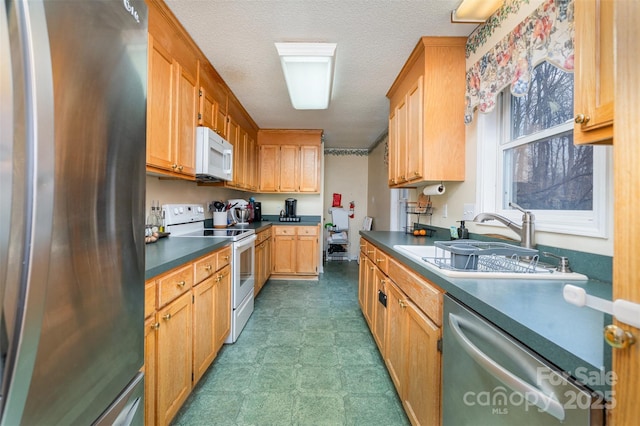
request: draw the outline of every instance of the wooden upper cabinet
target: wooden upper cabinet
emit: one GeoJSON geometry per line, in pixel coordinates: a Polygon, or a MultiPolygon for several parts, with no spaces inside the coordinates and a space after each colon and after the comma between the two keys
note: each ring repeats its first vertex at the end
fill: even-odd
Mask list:
{"type": "Polygon", "coordinates": [[[575,15],[575,63],[574,86],[574,113],[575,118],[574,135],[574,144],[598,143],[603,144],[613,144],[614,92],[614,33],[613,29],[614,21],[613,16],[614,0],[576,0],[574,5],[575,15]]]}
{"type": "Polygon", "coordinates": [[[254,152],[256,148],[255,143],[257,136],[257,126],[248,116],[243,108],[235,98],[230,94],[228,110],[226,118],[227,122],[227,140],[234,146],[234,161],[233,180],[230,182],[225,182],[224,186],[245,191],[257,191],[257,179],[254,172],[257,168],[257,154],[254,152]]]}
{"type": "Polygon", "coordinates": [[[259,192],[278,192],[279,170],[279,151],[280,147],[275,145],[261,145],[259,148],[259,192]]]}
{"type": "Polygon", "coordinates": [[[411,88],[406,96],[407,111],[406,114],[407,125],[406,132],[407,130],[406,138],[408,142],[406,149],[406,172],[407,170],[406,180],[409,181],[421,180],[423,173],[423,144],[421,143],[423,139],[423,118],[424,114],[423,105],[423,78],[421,75],[417,81],[411,88]]]}
{"type": "Polygon", "coordinates": [[[198,116],[200,125],[211,128],[226,139],[227,137],[227,109],[228,97],[227,90],[214,69],[208,62],[201,61],[200,66],[200,95],[199,115],[198,116]]]}
{"type": "Polygon", "coordinates": [[[174,140],[172,134],[174,121],[173,116],[175,112],[172,105],[177,65],[167,50],[161,45],[155,42],[151,35],[149,37],[148,82],[147,108],[148,112],[147,123],[147,140],[146,159],[147,165],[152,165],[161,169],[172,170],[173,158],[173,144],[174,140]]]}
{"type": "Polygon", "coordinates": [[[284,130],[268,129],[258,131],[258,187],[260,192],[303,193],[320,193],[321,157],[321,144],[322,130],[284,130]]]}
{"type": "Polygon", "coordinates": [[[186,68],[180,67],[178,79],[176,100],[177,120],[176,160],[178,172],[184,174],[195,177],[195,149],[197,118],[199,92],[198,87],[197,76],[190,74],[186,68]]]}
{"type": "Polygon", "coordinates": [[[239,135],[240,129],[238,124],[233,117],[229,116],[227,118],[227,131],[228,141],[233,147],[233,181],[224,183],[229,186],[236,187],[238,186],[239,172],[239,162],[243,160],[241,160],[242,154],[239,149],[239,135]]]}
{"type": "Polygon", "coordinates": [[[320,187],[320,146],[301,146],[300,148],[299,185],[298,192],[318,192],[320,187]]]}
{"type": "Polygon", "coordinates": [[[297,192],[298,188],[298,183],[297,178],[299,163],[299,146],[284,145],[280,147],[279,182],[278,190],[281,192],[297,192]]]}
{"type": "Polygon", "coordinates": [[[147,120],[147,170],[153,173],[172,176],[190,180],[195,180],[195,137],[199,101],[198,66],[198,57],[186,34],[182,34],[170,17],[153,2],[149,10],[149,26],[147,120]]]}
{"type": "Polygon", "coordinates": [[[397,139],[397,119],[396,110],[392,109],[389,116],[388,139],[388,150],[389,154],[388,161],[388,185],[391,186],[397,184],[398,166],[397,162],[399,157],[397,153],[398,146],[397,139]],[[392,156],[391,152],[395,152],[392,156]]]}
{"type": "Polygon", "coordinates": [[[410,186],[429,181],[463,181],[465,177],[465,130],[464,119],[465,63],[465,49],[466,39],[461,37],[422,37],[386,95],[390,100],[389,130],[390,136],[389,167],[389,186],[394,187],[410,186]]]}

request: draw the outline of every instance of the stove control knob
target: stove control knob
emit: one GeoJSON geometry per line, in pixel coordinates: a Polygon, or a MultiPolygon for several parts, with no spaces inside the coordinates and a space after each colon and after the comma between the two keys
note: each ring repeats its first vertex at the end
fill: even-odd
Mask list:
{"type": "Polygon", "coordinates": [[[173,209],[174,216],[175,214],[176,216],[179,212],[179,211],[177,207],[173,209]]]}
{"type": "Polygon", "coordinates": [[[179,213],[182,214],[184,213],[184,207],[179,207],[179,213]]]}

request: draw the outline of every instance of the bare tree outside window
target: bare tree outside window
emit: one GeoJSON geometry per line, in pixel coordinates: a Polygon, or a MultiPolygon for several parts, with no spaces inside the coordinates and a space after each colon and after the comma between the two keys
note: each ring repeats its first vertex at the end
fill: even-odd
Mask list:
{"type": "Polygon", "coordinates": [[[573,130],[566,130],[566,123],[572,121],[573,109],[573,74],[568,73],[544,61],[533,70],[527,95],[516,97],[510,94],[510,140],[502,141],[510,146],[504,149],[504,208],[512,200],[527,210],[593,210],[593,148],[589,146],[577,146],[573,144],[573,130]],[[555,126],[559,126],[558,132],[554,132],[555,126]]]}

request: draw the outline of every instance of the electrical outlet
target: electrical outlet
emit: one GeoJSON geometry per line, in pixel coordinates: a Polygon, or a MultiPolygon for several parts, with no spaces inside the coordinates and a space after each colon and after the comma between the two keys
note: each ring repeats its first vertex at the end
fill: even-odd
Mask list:
{"type": "Polygon", "coordinates": [[[448,204],[444,204],[442,208],[442,218],[447,218],[448,214],[448,204]]]}
{"type": "Polygon", "coordinates": [[[475,204],[469,203],[465,203],[463,209],[462,220],[468,220],[470,221],[474,219],[475,215],[475,204]]]}

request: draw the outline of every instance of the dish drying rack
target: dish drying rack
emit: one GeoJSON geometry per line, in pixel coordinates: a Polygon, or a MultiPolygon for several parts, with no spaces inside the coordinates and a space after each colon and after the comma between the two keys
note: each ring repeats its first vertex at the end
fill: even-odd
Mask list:
{"type": "Polygon", "coordinates": [[[533,273],[550,272],[547,268],[538,268],[539,255],[538,250],[525,248],[505,243],[483,242],[472,240],[459,241],[460,240],[435,242],[435,257],[424,257],[423,260],[440,268],[457,271],[504,272],[529,274],[533,273]]]}

